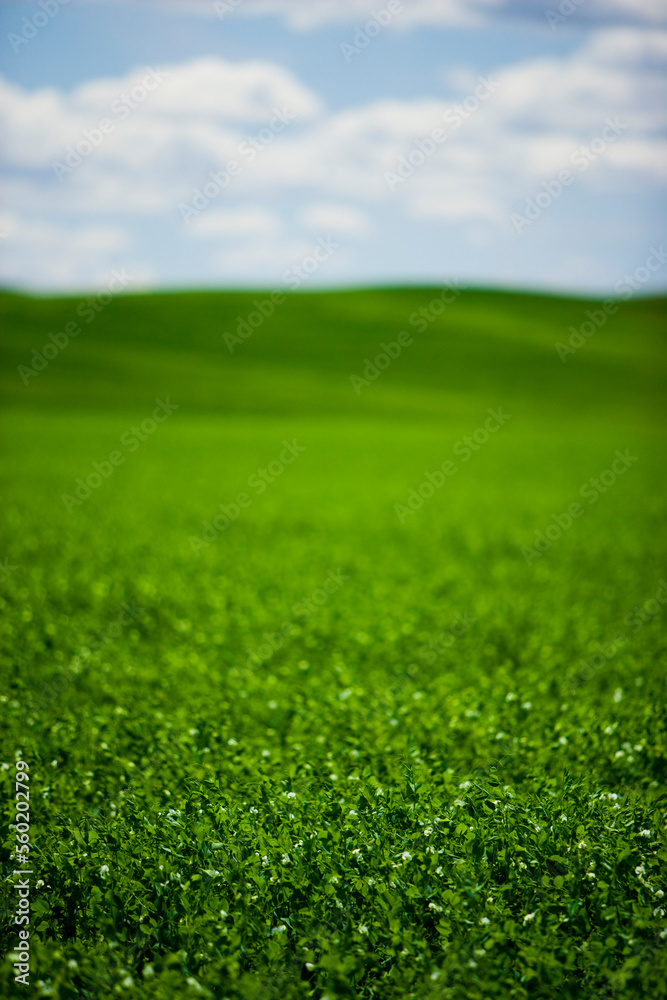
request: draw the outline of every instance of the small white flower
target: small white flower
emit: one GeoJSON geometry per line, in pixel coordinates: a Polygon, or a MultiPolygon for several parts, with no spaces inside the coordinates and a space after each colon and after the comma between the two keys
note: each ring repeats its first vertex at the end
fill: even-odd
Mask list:
{"type": "Polygon", "coordinates": [[[651,836],[651,831],[648,829],[642,829],[639,834],[639,835],[643,837],[650,838],[651,836]]]}
{"type": "Polygon", "coordinates": [[[485,916],[480,919],[480,924],[485,925],[491,924],[490,923],[490,919],[485,916]]]}
{"type": "Polygon", "coordinates": [[[39,888],[45,884],[45,883],[42,879],[38,880],[36,884],[36,888],[39,888]]]}
{"type": "Polygon", "coordinates": [[[109,871],[110,870],[108,865],[102,865],[100,869],[100,876],[105,877],[109,871]]]}
{"type": "Polygon", "coordinates": [[[224,920],[227,916],[227,911],[221,910],[220,913],[220,915],[224,920]]]}
{"type": "Polygon", "coordinates": [[[459,788],[466,789],[470,787],[471,787],[472,783],[469,779],[459,784],[459,788]]]}
{"type": "Polygon", "coordinates": [[[578,849],[582,849],[586,847],[586,844],[584,840],[582,840],[577,844],[578,849]]]}
{"type": "Polygon", "coordinates": [[[623,692],[621,688],[617,688],[614,693],[613,697],[613,701],[616,703],[620,702],[623,696],[623,692]]]}
{"type": "Polygon", "coordinates": [[[565,814],[561,814],[560,818],[560,822],[567,822],[567,817],[565,814]]]}
{"type": "Polygon", "coordinates": [[[234,746],[238,745],[237,741],[233,738],[231,738],[227,740],[229,746],[234,746]]]}
{"type": "Polygon", "coordinates": [[[439,905],[433,902],[430,902],[428,907],[436,912],[443,912],[443,908],[439,905]]]}
{"type": "Polygon", "coordinates": [[[566,745],[568,741],[567,742],[567,737],[563,736],[561,736],[558,741],[560,745],[566,745]]]}
{"type": "Polygon", "coordinates": [[[69,968],[73,969],[77,969],[78,968],[78,964],[75,959],[70,959],[67,964],[69,968]]]}
{"type": "Polygon", "coordinates": [[[534,920],[536,914],[537,913],[533,912],[525,915],[523,920],[524,924],[534,920]]]}
{"type": "Polygon", "coordinates": [[[365,924],[361,924],[357,927],[360,934],[367,935],[368,933],[368,928],[365,924]]]}
{"type": "Polygon", "coordinates": [[[426,827],[423,832],[426,837],[430,836],[432,833],[432,828],[430,827],[426,827]]]}
{"type": "Polygon", "coordinates": [[[340,881],[338,876],[333,876],[330,878],[330,882],[334,884],[338,884],[339,882],[340,881]]]}
{"type": "Polygon", "coordinates": [[[659,889],[655,891],[655,895],[660,899],[664,897],[664,891],[661,889],[659,889]]]}
{"type": "Polygon", "coordinates": [[[337,775],[332,773],[332,774],[329,775],[330,780],[334,781],[339,779],[337,775]]]}
{"type": "Polygon", "coordinates": [[[275,929],[276,934],[277,933],[284,933],[288,930],[287,929],[286,925],[282,924],[283,925],[278,925],[275,929]]]}
{"type": "Polygon", "coordinates": [[[132,977],[128,975],[121,981],[121,985],[128,987],[128,988],[133,986],[133,981],[132,977]]]}
{"type": "Polygon", "coordinates": [[[265,757],[270,757],[270,751],[265,749],[265,750],[262,751],[262,756],[265,757]]]}
{"type": "Polygon", "coordinates": [[[512,692],[509,692],[506,696],[506,701],[510,702],[516,699],[517,695],[512,692]]]}
{"type": "Polygon", "coordinates": [[[402,860],[407,861],[412,860],[412,856],[409,851],[404,851],[401,855],[402,860]]]}
{"type": "Polygon", "coordinates": [[[530,710],[532,707],[532,703],[529,701],[527,701],[522,704],[522,709],[526,710],[530,710]]]}
{"type": "Polygon", "coordinates": [[[273,710],[277,708],[278,706],[277,702],[273,700],[267,703],[269,708],[273,710]]]}
{"type": "Polygon", "coordinates": [[[285,793],[287,798],[290,799],[296,799],[296,793],[292,791],[290,791],[285,793]]]}
{"type": "Polygon", "coordinates": [[[353,810],[350,810],[348,814],[350,816],[356,816],[358,815],[357,811],[353,810]]]}
{"type": "Polygon", "coordinates": [[[436,874],[438,875],[442,875],[443,874],[443,870],[442,866],[439,866],[436,870],[436,874]]]}
{"type": "Polygon", "coordinates": [[[645,868],[643,864],[639,864],[635,869],[635,873],[640,877],[644,875],[645,873],[645,868]]]}

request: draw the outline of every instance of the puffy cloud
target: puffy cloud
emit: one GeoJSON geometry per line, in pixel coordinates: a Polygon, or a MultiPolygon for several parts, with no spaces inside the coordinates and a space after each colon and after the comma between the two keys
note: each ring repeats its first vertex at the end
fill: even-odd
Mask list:
{"type": "Polygon", "coordinates": [[[257,60],[234,64],[211,56],[167,68],[146,67],[116,79],[90,80],[67,94],[50,87],[31,92],[4,81],[0,82],[0,123],[5,137],[4,154],[6,162],[27,167],[49,167],[51,159],[64,159],[66,146],[91,139],[87,133],[98,135],[101,120],[110,123],[99,144],[95,159],[122,159],[143,166],[186,152],[202,152],[209,159],[233,156],[246,128],[271,123],[280,131],[285,120],[306,121],[322,110],[318,98],[283,67],[257,60]]]}
{"type": "Polygon", "coordinates": [[[370,228],[368,217],[364,212],[348,205],[321,202],[307,205],[300,215],[300,220],[305,228],[319,232],[329,232],[355,236],[366,235],[370,228]]]}
{"type": "Polygon", "coordinates": [[[282,227],[279,217],[273,212],[258,206],[244,206],[236,209],[224,210],[211,210],[200,215],[193,221],[190,230],[193,235],[205,237],[233,237],[237,239],[250,238],[266,238],[274,236],[279,233],[282,227]]]}
{"type": "Polygon", "coordinates": [[[299,119],[311,117],[321,109],[318,99],[285,68],[279,65],[260,60],[234,63],[213,56],[198,58],[176,66],[149,68],[144,71],[134,71],[123,78],[92,81],[78,88],[72,95],[74,105],[89,111],[111,104],[123,93],[142,83],[155,91],[149,101],[155,113],[173,116],[194,116],[198,118],[215,118],[227,121],[264,122],[276,107],[287,106],[299,119]]]}
{"type": "MultiPolygon", "coordinates": [[[[73,226],[51,221],[46,222],[23,218],[9,211],[0,217],[0,232],[6,235],[1,251],[3,260],[2,273],[3,281],[23,286],[46,287],[56,289],[103,287],[109,278],[113,267],[123,267],[127,265],[132,239],[121,225],[93,225],[73,226]]],[[[141,279],[146,282],[151,277],[145,268],[141,279]]],[[[135,287],[138,275],[135,271],[133,275],[135,287]]]]}
{"type": "Polygon", "coordinates": [[[510,64],[485,84],[471,71],[443,77],[442,95],[409,100],[379,100],[328,112],[313,93],[286,69],[267,62],[232,63],[212,56],[166,67],[168,75],[150,90],[145,68],[116,79],[91,80],[68,93],[50,87],[31,91],[0,80],[0,112],[5,165],[4,200],[20,220],[16,262],[4,268],[5,280],[18,280],[21,270],[43,270],[50,283],[66,283],[75,274],[97,275],[122,247],[123,224],[140,216],[171,219],[175,233],[219,240],[219,265],[227,274],[272,260],[288,265],[307,253],[312,235],[337,234],[348,243],[369,235],[392,211],[406,218],[505,229],[516,206],[588,149],[597,140],[589,166],[576,181],[586,189],[626,194],[656,186],[664,177],[667,101],[660,66],[667,54],[667,32],[626,27],[594,31],[572,54],[538,57],[510,64]],[[215,175],[225,177],[229,180],[185,231],[179,210],[215,175]],[[59,181],[51,165],[55,159],[65,165],[59,181]],[[446,141],[429,140],[435,128],[441,128],[446,141]],[[101,119],[106,118],[113,127],[102,135],[101,119]],[[617,123],[617,135],[609,132],[608,120],[617,123]],[[612,136],[600,150],[601,134],[612,136]],[[27,248],[37,247],[32,265],[27,248]]]}

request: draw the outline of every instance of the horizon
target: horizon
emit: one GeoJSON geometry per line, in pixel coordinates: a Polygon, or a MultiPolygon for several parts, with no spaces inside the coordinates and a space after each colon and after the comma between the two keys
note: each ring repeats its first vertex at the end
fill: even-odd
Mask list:
{"type": "MultiPolygon", "coordinates": [[[[10,0],[0,5],[0,45],[5,53],[0,81],[4,135],[0,224],[0,282],[18,289],[62,293],[103,287],[112,268],[127,267],[143,288],[275,287],[315,251],[322,258],[307,279],[309,287],[436,285],[443,274],[469,285],[596,297],[607,297],[625,273],[641,268],[666,229],[665,181],[667,19],[655,0],[589,0],[564,15],[558,3],[402,0],[343,0],[305,4],[297,0],[242,0],[220,3],[155,0],[140,5],[114,0],[43,0],[10,0]]],[[[667,291],[667,267],[659,266],[638,291],[667,291]]]]}

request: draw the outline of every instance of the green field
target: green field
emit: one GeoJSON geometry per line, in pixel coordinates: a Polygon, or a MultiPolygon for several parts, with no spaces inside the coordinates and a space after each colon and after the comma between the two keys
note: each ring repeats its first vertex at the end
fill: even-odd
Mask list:
{"type": "Polygon", "coordinates": [[[82,301],[2,295],[3,535],[0,543],[3,853],[3,996],[260,1000],[563,998],[597,1000],[667,996],[667,766],[665,438],[665,299],[626,302],[562,362],[557,350],[601,303],[467,289],[442,306],[438,288],[292,294],[240,344],[228,339],[268,293],[182,293],[118,296],[89,321],[82,301]],[[28,765],[30,797],[30,988],[14,983],[15,760],[28,765]],[[352,381],[403,330],[413,338],[376,378],[352,381]],[[70,322],[81,330],[69,343],[57,338],[70,322]]]}

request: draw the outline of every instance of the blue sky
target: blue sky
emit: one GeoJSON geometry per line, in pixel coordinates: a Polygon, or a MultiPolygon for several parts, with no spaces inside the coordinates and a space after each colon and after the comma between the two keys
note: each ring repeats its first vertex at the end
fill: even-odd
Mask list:
{"type": "Polygon", "coordinates": [[[41,292],[104,288],[114,268],[126,268],[136,287],[286,287],[321,240],[332,249],[304,273],[303,287],[457,281],[470,285],[611,294],[625,276],[641,269],[640,293],[667,289],[667,263],[645,277],[645,261],[665,237],[667,23],[662,0],[560,0],[554,3],[519,0],[213,0],[0,2],[2,177],[0,209],[0,283],[41,292]]]}

